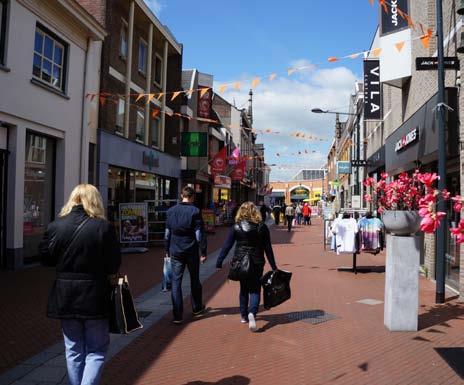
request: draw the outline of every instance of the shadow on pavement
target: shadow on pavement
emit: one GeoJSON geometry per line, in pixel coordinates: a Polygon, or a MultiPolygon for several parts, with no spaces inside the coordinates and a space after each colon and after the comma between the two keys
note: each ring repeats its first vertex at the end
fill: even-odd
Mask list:
{"type": "Polygon", "coordinates": [[[463,319],[460,317],[464,316],[464,305],[456,303],[448,303],[432,307],[425,312],[419,315],[419,331],[436,325],[447,326],[446,322],[455,319],[463,319]]]}
{"type": "Polygon", "coordinates": [[[193,381],[183,384],[186,385],[247,385],[251,383],[251,380],[247,377],[245,377],[240,375],[236,375],[234,376],[228,377],[220,380],[216,382],[193,381]]]}

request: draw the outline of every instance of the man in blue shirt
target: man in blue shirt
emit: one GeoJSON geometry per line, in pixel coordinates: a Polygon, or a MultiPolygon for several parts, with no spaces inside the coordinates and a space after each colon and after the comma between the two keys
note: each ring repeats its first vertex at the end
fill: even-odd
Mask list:
{"type": "Polygon", "coordinates": [[[165,236],[166,256],[171,257],[172,273],[172,289],[171,293],[174,318],[173,322],[176,324],[182,323],[183,317],[183,307],[182,280],[186,265],[190,273],[192,305],[194,316],[199,315],[205,312],[205,307],[202,301],[202,286],[199,277],[199,271],[200,263],[206,262],[207,248],[207,242],[200,210],[193,205],[195,193],[193,189],[187,186],[182,189],[182,202],[167,211],[167,215],[165,236]]]}

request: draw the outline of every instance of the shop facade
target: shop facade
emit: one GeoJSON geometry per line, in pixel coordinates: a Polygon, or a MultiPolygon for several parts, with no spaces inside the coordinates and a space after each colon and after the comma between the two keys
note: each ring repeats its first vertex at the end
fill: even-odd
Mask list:
{"type": "Polygon", "coordinates": [[[98,134],[99,151],[97,155],[97,185],[102,195],[109,220],[114,223],[116,228],[120,229],[119,204],[124,203],[137,203],[148,202],[148,213],[149,241],[162,241],[163,225],[167,209],[178,202],[179,196],[180,163],[180,159],[173,156],[113,134],[100,130],[98,134]]]}

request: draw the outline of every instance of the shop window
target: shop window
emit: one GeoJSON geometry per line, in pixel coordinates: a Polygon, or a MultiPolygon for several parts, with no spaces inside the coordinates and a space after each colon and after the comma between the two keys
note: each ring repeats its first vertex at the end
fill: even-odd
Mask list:
{"type": "Polygon", "coordinates": [[[63,92],[65,91],[65,76],[66,68],[67,44],[45,28],[44,26],[37,25],[35,33],[33,64],[33,74],[34,78],[38,79],[63,92]]]}
{"type": "Polygon", "coordinates": [[[125,106],[125,99],[120,97],[118,100],[117,108],[116,113],[116,123],[115,128],[116,126],[116,132],[122,134],[124,129],[125,106]]]}
{"type": "Polygon", "coordinates": [[[146,75],[147,69],[147,53],[148,47],[147,49],[147,44],[141,39],[139,42],[139,46],[138,67],[138,71],[144,75],[146,75]]]}
{"type": "Polygon", "coordinates": [[[127,38],[128,32],[128,25],[123,19],[122,23],[120,37],[120,44],[119,53],[121,58],[125,60],[127,58],[128,46],[127,38]]]}
{"type": "Polygon", "coordinates": [[[151,123],[151,143],[153,147],[158,148],[159,146],[159,136],[160,132],[159,127],[160,122],[158,118],[152,118],[151,123]]]}
{"type": "Polygon", "coordinates": [[[136,131],[136,140],[141,142],[145,142],[145,110],[142,108],[138,108],[137,110],[136,131]]]}
{"type": "Polygon", "coordinates": [[[7,22],[7,0],[0,0],[0,65],[4,65],[5,63],[6,40],[7,22]]]}
{"type": "Polygon", "coordinates": [[[23,230],[24,248],[24,254],[25,262],[34,262],[38,254],[38,247],[47,226],[52,220],[54,197],[54,173],[55,151],[55,142],[49,138],[31,133],[27,133],[26,138],[26,154],[25,171],[24,194],[24,210],[23,214],[24,224],[23,230]]]}
{"type": "Polygon", "coordinates": [[[158,55],[156,55],[155,58],[155,62],[154,79],[154,83],[160,87],[162,86],[162,82],[163,64],[163,59],[158,55]]]}

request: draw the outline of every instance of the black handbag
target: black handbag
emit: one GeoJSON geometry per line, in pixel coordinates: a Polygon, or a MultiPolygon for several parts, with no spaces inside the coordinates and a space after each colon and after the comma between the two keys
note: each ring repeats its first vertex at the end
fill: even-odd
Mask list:
{"type": "Polygon", "coordinates": [[[267,272],[261,279],[263,290],[263,296],[264,308],[268,310],[281,304],[291,298],[290,279],[291,281],[292,273],[290,272],[279,270],[267,272]]]}
{"type": "Polygon", "coordinates": [[[112,287],[111,294],[111,307],[109,323],[109,327],[110,333],[117,334],[127,334],[144,327],[139,320],[137,311],[134,305],[133,298],[131,294],[127,277],[128,276],[118,277],[118,283],[112,287]]]}
{"type": "Polygon", "coordinates": [[[229,263],[230,267],[228,277],[229,280],[237,281],[249,279],[253,274],[253,262],[251,257],[249,253],[239,256],[233,256],[229,263]]]}

